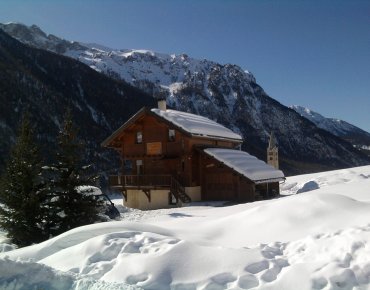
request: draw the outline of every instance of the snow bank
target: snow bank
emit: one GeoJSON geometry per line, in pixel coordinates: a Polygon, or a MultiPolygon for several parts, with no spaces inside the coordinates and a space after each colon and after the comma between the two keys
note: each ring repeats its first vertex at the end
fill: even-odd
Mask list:
{"type": "Polygon", "coordinates": [[[123,213],[127,218],[131,215],[137,222],[119,221],[85,226],[70,231],[43,243],[0,254],[0,268],[8,267],[0,276],[0,289],[32,289],[37,286],[49,289],[128,289],[127,284],[145,289],[282,289],[286,290],[325,289],[370,289],[370,177],[370,166],[354,169],[288,178],[283,191],[289,196],[276,199],[226,207],[197,206],[173,209],[143,212],[136,210],[123,213]],[[312,182],[318,185],[316,189],[292,195],[312,182]]]}
{"type": "Polygon", "coordinates": [[[0,253],[6,252],[9,251],[16,249],[16,245],[12,244],[8,238],[6,237],[6,233],[0,229],[0,253]]]}
{"type": "Polygon", "coordinates": [[[281,187],[282,195],[289,195],[314,190],[321,189],[320,192],[331,193],[338,193],[362,200],[370,201],[370,192],[365,190],[369,186],[370,178],[370,166],[364,166],[360,167],[318,173],[289,177],[281,187]]]}
{"type": "Polygon", "coordinates": [[[103,281],[99,281],[79,276],[69,272],[62,272],[42,264],[30,261],[15,261],[5,258],[0,258],[0,265],[1,272],[0,277],[0,286],[2,290],[22,290],[37,289],[58,290],[62,289],[69,290],[81,290],[86,289],[95,290],[132,290],[141,289],[140,287],[121,283],[110,283],[103,281]]]}
{"type": "Polygon", "coordinates": [[[316,181],[310,180],[312,181],[309,181],[303,184],[303,185],[299,190],[298,188],[297,193],[300,193],[310,191],[317,189],[319,189],[320,188],[318,183],[316,181]]]}
{"type": "Polygon", "coordinates": [[[71,289],[75,278],[73,275],[67,273],[63,273],[39,263],[28,261],[13,261],[3,257],[0,261],[0,267],[1,271],[0,280],[1,289],[31,289],[33,288],[38,289],[42,288],[47,289],[71,289]]]}

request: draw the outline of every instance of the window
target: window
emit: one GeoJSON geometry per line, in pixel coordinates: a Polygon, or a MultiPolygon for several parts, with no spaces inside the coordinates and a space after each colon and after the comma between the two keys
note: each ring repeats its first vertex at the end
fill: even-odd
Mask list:
{"type": "Polygon", "coordinates": [[[142,133],[141,131],[140,131],[136,133],[136,142],[137,144],[141,144],[143,140],[142,133]]]}
{"type": "Polygon", "coordinates": [[[168,137],[169,141],[175,141],[175,130],[173,129],[169,129],[168,132],[168,137]]]}

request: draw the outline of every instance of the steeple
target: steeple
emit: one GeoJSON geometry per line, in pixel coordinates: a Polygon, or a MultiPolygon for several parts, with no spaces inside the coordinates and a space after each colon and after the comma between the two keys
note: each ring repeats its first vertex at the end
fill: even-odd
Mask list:
{"type": "Polygon", "coordinates": [[[268,148],[271,149],[275,148],[276,146],[277,148],[276,143],[276,142],[273,132],[271,132],[269,142],[268,148]]]}
{"type": "Polygon", "coordinates": [[[279,168],[278,153],[278,149],[275,137],[274,136],[273,132],[271,132],[269,140],[269,142],[267,150],[267,163],[277,169],[279,168]]]}

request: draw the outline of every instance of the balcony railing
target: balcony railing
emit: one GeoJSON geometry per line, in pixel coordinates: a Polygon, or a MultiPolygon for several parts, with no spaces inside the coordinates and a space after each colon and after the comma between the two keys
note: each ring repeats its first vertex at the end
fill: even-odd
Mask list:
{"type": "Polygon", "coordinates": [[[116,176],[109,176],[109,182],[111,187],[132,188],[167,188],[171,186],[172,179],[171,175],[118,175],[116,176]]]}
{"type": "Polygon", "coordinates": [[[125,200],[127,200],[127,189],[136,189],[143,190],[147,196],[150,203],[151,197],[150,190],[162,188],[169,189],[171,194],[175,196],[176,200],[180,200],[185,203],[191,202],[191,198],[187,195],[185,189],[180,182],[170,175],[119,175],[115,176],[109,176],[110,187],[116,188],[123,189],[122,193],[124,196],[125,200]]]}

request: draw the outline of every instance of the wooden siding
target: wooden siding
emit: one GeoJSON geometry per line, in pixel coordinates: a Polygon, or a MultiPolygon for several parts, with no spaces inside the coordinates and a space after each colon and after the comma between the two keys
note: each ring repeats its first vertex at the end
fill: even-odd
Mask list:
{"type": "MultiPolygon", "coordinates": [[[[264,198],[270,198],[279,194],[279,183],[266,183],[257,185],[247,178],[215,159],[207,155],[198,148],[220,147],[233,149],[240,145],[240,142],[234,141],[192,136],[155,116],[146,113],[136,118],[132,124],[128,124],[125,128],[116,138],[115,144],[120,144],[121,148],[116,148],[121,157],[122,163],[129,159],[132,166],[129,172],[121,172],[122,175],[136,175],[140,174],[144,176],[142,180],[138,177],[124,177],[129,179],[125,180],[126,188],[139,187],[136,183],[145,184],[152,176],[163,175],[174,177],[183,187],[196,188],[200,192],[196,194],[203,200],[216,200],[248,202],[264,198]],[[137,132],[141,132],[142,142],[137,144],[137,132]],[[169,138],[169,129],[174,130],[175,134],[173,139],[169,138]]],[[[150,185],[154,188],[162,188],[163,182],[159,180],[150,185]]]]}
{"type": "Polygon", "coordinates": [[[200,186],[200,176],[198,154],[194,151],[195,146],[220,146],[233,148],[240,143],[236,142],[210,139],[199,137],[192,137],[170,126],[167,122],[163,122],[154,116],[148,115],[144,115],[125,129],[118,138],[120,139],[123,145],[119,152],[122,160],[131,160],[132,168],[131,174],[138,174],[139,171],[136,164],[136,160],[142,160],[142,164],[140,172],[143,174],[168,174],[173,176],[185,186],[200,186]],[[142,143],[137,143],[137,132],[142,132],[142,143]],[[169,139],[169,129],[174,130],[175,134],[173,139],[169,139]]]}

